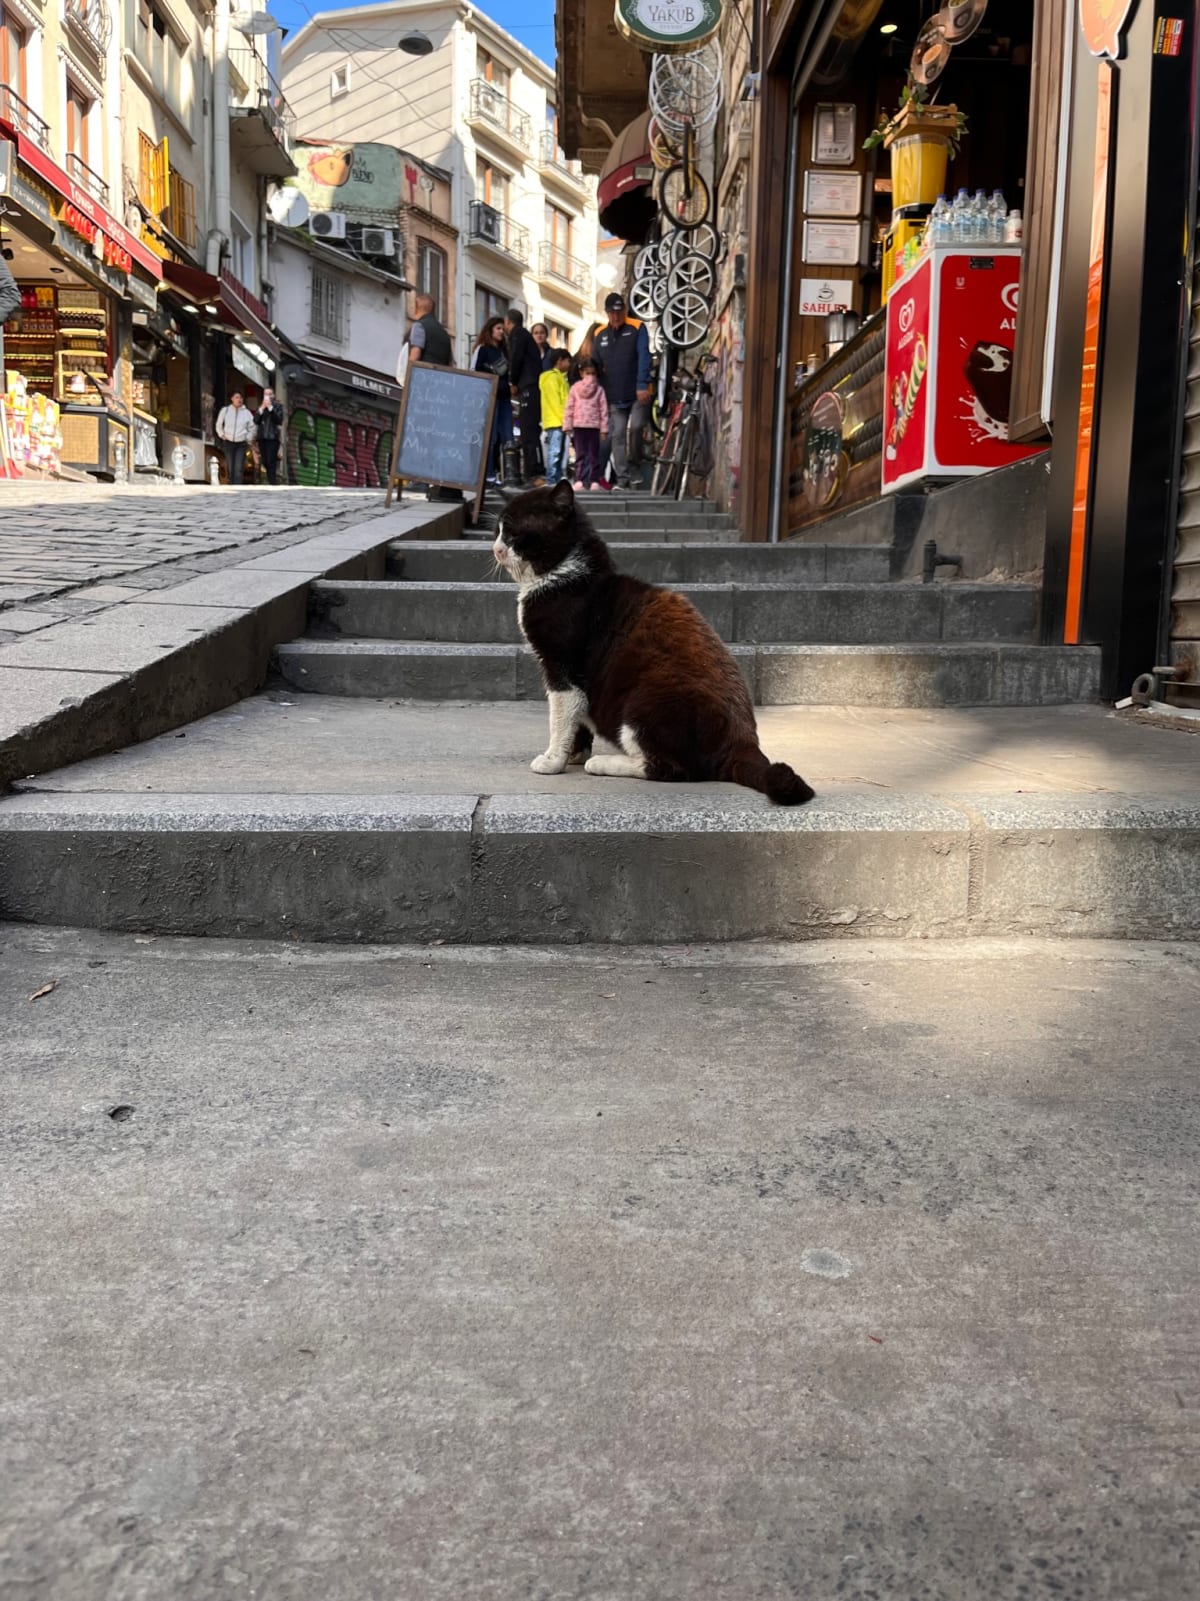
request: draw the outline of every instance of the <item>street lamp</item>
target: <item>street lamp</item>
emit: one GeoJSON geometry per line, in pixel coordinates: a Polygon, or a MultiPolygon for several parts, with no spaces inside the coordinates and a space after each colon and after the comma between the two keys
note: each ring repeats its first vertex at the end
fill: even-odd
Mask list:
{"type": "Polygon", "coordinates": [[[421,58],[426,57],[434,51],[434,44],[427,35],[419,30],[414,29],[405,34],[399,42],[398,47],[401,51],[414,57],[421,58]]]}

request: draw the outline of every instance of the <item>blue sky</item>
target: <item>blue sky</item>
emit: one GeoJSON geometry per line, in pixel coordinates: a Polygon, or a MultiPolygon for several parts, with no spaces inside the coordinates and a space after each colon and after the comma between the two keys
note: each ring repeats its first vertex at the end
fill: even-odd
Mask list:
{"type": "MultiPolygon", "coordinates": [[[[488,0],[475,7],[512,35],[549,65],[554,66],[553,0],[488,0]]],[[[320,12],[346,9],[332,0],[271,0],[269,11],[290,32],[297,31],[312,15],[320,12]]]]}

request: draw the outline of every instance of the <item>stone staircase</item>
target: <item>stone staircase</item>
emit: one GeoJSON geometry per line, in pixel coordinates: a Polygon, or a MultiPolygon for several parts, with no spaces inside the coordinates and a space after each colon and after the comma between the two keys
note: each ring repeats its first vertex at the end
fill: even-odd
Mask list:
{"type": "MultiPolygon", "coordinates": [[[[1038,589],[1029,583],[895,582],[890,546],[790,542],[776,545],[739,543],[731,519],[706,503],[596,494],[586,497],[586,511],[623,572],[677,588],[692,601],[729,645],[759,706],[845,704],[888,707],[1027,706],[1073,703],[1095,698],[1098,664],[1094,651],[1038,645],[1038,589]]],[[[319,582],[312,585],[307,636],[276,651],[279,674],[290,687],[310,693],[436,701],[539,700],[544,694],[537,663],[521,643],[512,581],[497,574],[487,543],[464,542],[398,543],[392,548],[387,582],[319,582]]]]}

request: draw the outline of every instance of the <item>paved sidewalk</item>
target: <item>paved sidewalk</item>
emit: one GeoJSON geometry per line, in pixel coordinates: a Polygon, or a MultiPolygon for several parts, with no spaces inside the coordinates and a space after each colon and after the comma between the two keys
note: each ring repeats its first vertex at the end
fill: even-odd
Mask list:
{"type": "Polygon", "coordinates": [[[263,554],[352,520],[358,524],[385,512],[383,491],[258,487],[230,488],[63,484],[11,485],[0,488],[0,643],[34,632],[66,616],[92,612],[239,561],[250,544],[263,554]]]}
{"type": "Polygon", "coordinates": [[[1200,964],[1195,947],[985,942],[636,952],[299,949],[0,929],[3,1126],[0,1130],[0,1589],[10,1601],[972,1601],[1181,1601],[1200,1594],[1196,1049],[1200,964]]]}

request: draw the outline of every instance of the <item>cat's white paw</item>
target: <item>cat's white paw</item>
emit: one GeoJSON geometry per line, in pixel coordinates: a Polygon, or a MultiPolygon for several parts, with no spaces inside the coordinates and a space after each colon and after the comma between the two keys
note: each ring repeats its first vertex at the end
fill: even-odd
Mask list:
{"type": "Polygon", "coordinates": [[[535,757],[530,764],[531,770],[538,774],[545,775],[559,774],[564,771],[566,764],[565,759],[561,759],[546,752],[535,757]]]}

